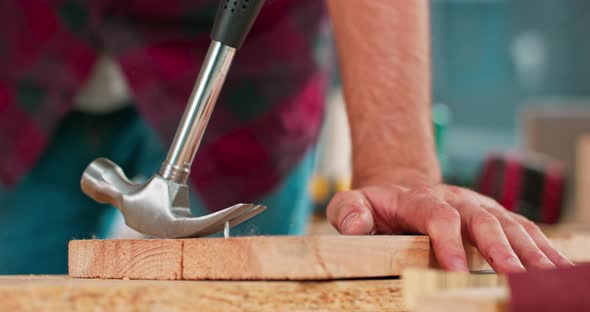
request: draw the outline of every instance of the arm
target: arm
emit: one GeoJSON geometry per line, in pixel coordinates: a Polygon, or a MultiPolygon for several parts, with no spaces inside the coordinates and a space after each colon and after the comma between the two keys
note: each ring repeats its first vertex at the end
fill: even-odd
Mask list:
{"type": "Polygon", "coordinates": [[[430,114],[430,59],[428,1],[350,1],[330,0],[329,5],[341,62],[341,69],[352,135],[354,180],[359,185],[376,176],[388,177],[391,181],[404,181],[418,174],[423,181],[440,182],[440,174],[434,148],[430,114]]]}
{"type": "Polygon", "coordinates": [[[422,0],[357,0],[353,1],[327,0],[335,32],[351,129],[353,164],[353,190],[335,195],[326,212],[331,223],[343,234],[392,234],[409,232],[429,234],[436,257],[443,268],[466,272],[467,264],[463,243],[463,238],[474,244],[494,269],[499,272],[520,271],[531,268],[552,268],[572,264],[551,247],[548,240],[531,221],[506,210],[493,200],[469,190],[443,184],[435,153],[430,114],[430,61],[428,0],[422,0]]]}

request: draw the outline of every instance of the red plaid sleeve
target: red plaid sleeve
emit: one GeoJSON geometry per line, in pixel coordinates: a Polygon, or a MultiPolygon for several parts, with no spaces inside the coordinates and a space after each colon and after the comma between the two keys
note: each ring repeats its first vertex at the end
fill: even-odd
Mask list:
{"type": "MultiPolygon", "coordinates": [[[[0,149],[6,157],[0,159],[0,179],[6,183],[15,183],[35,163],[60,119],[71,109],[73,96],[88,76],[97,52],[108,52],[118,59],[132,89],[139,111],[166,143],[170,142],[185,106],[210,41],[209,34],[218,0],[131,0],[127,1],[45,0],[8,0],[0,3],[0,134],[0,149]]],[[[325,69],[317,60],[318,47],[316,43],[323,25],[324,9],[320,0],[273,0],[264,7],[245,45],[238,53],[196,159],[191,179],[201,197],[213,211],[235,202],[253,200],[272,189],[293,169],[316,139],[322,115],[326,75],[325,69]]]]}

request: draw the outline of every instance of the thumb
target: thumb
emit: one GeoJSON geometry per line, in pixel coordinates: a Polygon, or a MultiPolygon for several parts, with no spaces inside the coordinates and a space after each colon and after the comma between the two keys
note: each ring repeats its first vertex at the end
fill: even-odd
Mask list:
{"type": "Polygon", "coordinates": [[[375,225],[372,212],[373,210],[369,202],[363,193],[357,190],[341,192],[335,195],[330,202],[327,208],[327,217],[329,221],[341,234],[352,235],[358,235],[373,234],[375,230],[375,225]]]}

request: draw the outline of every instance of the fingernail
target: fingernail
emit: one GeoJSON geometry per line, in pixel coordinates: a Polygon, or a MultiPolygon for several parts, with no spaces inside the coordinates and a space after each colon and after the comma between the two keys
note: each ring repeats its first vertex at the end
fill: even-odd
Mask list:
{"type": "Polygon", "coordinates": [[[574,263],[562,254],[561,253],[557,251],[558,259],[555,263],[557,266],[562,267],[572,267],[576,266],[575,263],[574,263]]]}
{"type": "Polygon", "coordinates": [[[547,258],[542,258],[541,262],[541,266],[544,268],[554,268],[556,267],[554,263],[552,262],[547,258]]]}
{"type": "Polygon", "coordinates": [[[576,264],[568,260],[564,262],[562,266],[565,267],[575,267],[576,265],[576,264]]]}
{"type": "Polygon", "coordinates": [[[449,262],[450,268],[448,268],[452,271],[459,272],[469,272],[469,268],[467,266],[466,260],[462,257],[457,257],[451,258],[453,259],[449,262]]]}
{"type": "Polygon", "coordinates": [[[509,257],[511,258],[507,259],[507,263],[506,263],[512,270],[517,271],[526,271],[526,269],[525,268],[517,257],[509,257]]]}
{"type": "Polygon", "coordinates": [[[354,213],[349,214],[344,220],[342,223],[342,231],[344,234],[348,233],[349,230],[351,226],[359,216],[359,213],[354,212],[354,213]]]}

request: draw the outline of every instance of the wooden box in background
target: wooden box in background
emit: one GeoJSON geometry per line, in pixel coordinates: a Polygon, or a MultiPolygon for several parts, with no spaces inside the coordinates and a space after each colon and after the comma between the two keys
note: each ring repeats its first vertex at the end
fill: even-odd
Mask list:
{"type": "MultiPolygon", "coordinates": [[[[527,105],[526,109],[520,115],[521,139],[523,150],[544,154],[564,163],[568,178],[569,186],[565,201],[565,210],[562,216],[562,222],[578,222],[580,216],[576,193],[578,188],[574,185],[578,180],[578,174],[580,170],[577,166],[577,159],[576,152],[579,138],[586,134],[590,134],[590,100],[573,100],[555,99],[534,102],[542,104],[527,105]]],[[[590,203],[586,201],[589,208],[590,203]]]]}
{"type": "Polygon", "coordinates": [[[590,134],[580,137],[577,143],[577,149],[575,191],[576,196],[575,205],[575,211],[574,216],[577,222],[585,224],[590,224],[590,134]]]}

